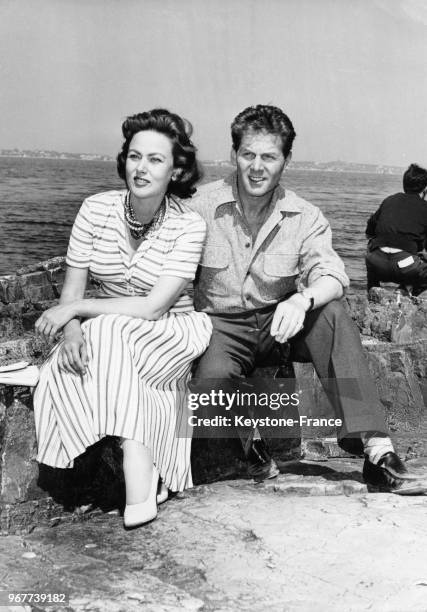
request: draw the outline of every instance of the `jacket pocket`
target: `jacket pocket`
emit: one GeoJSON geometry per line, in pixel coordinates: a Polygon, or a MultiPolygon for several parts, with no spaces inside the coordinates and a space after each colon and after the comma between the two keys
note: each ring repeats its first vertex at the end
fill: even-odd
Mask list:
{"type": "Polygon", "coordinates": [[[299,253],[293,253],[271,252],[264,254],[264,262],[263,266],[264,274],[264,279],[260,290],[264,298],[271,300],[279,300],[289,293],[295,290],[295,279],[299,272],[299,253]]]}
{"type": "Polygon", "coordinates": [[[285,277],[296,276],[299,272],[298,264],[299,262],[299,257],[298,253],[265,253],[264,258],[264,271],[267,276],[278,277],[285,277]]]}
{"type": "Polygon", "coordinates": [[[212,296],[226,296],[229,292],[227,283],[232,282],[229,276],[229,272],[231,253],[230,248],[228,244],[222,244],[217,243],[206,245],[203,250],[196,280],[196,287],[197,293],[212,296]]]}
{"type": "Polygon", "coordinates": [[[229,263],[229,254],[230,256],[229,247],[227,244],[211,244],[205,246],[203,250],[200,262],[201,266],[210,268],[221,269],[228,267],[229,263]]]}

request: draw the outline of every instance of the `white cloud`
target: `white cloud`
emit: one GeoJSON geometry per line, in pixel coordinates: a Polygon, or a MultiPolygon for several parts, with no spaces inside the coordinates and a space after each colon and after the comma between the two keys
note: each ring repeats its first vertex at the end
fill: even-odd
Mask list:
{"type": "Polygon", "coordinates": [[[374,0],[375,5],[383,10],[396,17],[401,18],[408,18],[420,24],[427,25],[427,4],[425,0],[374,0]]]}

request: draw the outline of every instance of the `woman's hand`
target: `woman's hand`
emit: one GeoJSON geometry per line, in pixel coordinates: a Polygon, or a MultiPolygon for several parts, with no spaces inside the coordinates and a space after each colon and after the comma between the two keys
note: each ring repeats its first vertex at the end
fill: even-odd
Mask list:
{"type": "Polygon", "coordinates": [[[36,332],[45,336],[48,340],[53,341],[57,333],[72,319],[76,316],[76,313],[72,303],[65,304],[59,304],[45,311],[36,322],[35,325],[36,332]]]}
{"type": "Polygon", "coordinates": [[[67,331],[64,336],[64,340],[59,350],[58,357],[58,362],[59,368],[73,374],[81,375],[85,374],[88,360],[86,345],[80,328],[71,332],[67,331]]]}

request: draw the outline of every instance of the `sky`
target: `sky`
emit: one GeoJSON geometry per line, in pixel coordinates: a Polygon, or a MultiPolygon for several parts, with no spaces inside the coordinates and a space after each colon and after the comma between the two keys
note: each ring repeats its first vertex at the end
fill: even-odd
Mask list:
{"type": "Polygon", "coordinates": [[[202,159],[228,159],[230,150],[229,126],[234,116],[247,106],[258,103],[279,105],[291,118],[297,133],[293,154],[295,160],[331,161],[336,160],[404,166],[413,161],[427,166],[427,1],[415,0],[0,0],[0,148],[47,149],[115,155],[121,146],[121,124],[126,116],[161,105],[188,118],[194,126],[194,139],[202,159]]]}

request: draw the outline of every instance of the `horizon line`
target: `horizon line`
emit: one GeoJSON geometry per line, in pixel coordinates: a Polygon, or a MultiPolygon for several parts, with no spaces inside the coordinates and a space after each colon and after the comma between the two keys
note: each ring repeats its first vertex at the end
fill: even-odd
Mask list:
{"type": "MultiPolygon", "coordinates": [[[[66,160],[76,158],[82,161],[116,161],[116,158],[108,154],[80,152],[75,153],[50,149],[33,149],[5,148],[0,150],[0,157],[19,158],[60,159],[66,160]],[[15,151],[24,155],[10,154],[15,151]]],[[[406,167],[394,164],[384,163],[362,162],[346,161],[338,159],[338,160],[319,161],[313,160],[293,160],[289,164],[290,167],[295,164],[302,164],[321,165],[336,164],[356,166],[364,166],[402,169],[406,167]]],[[[202,159],[199,163],[210,164],[219,164],[233,166],[232,162],[226,159],[202,159]]]]}

